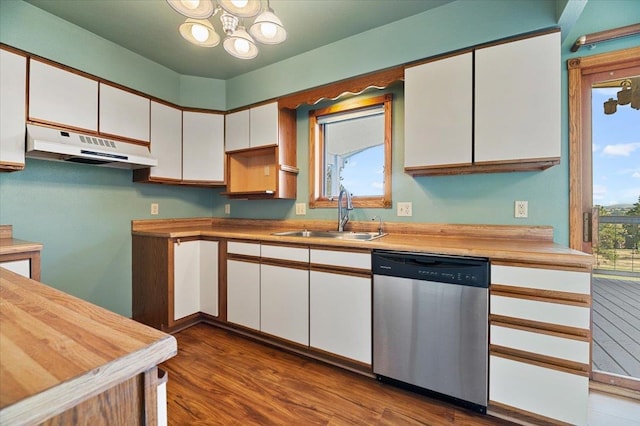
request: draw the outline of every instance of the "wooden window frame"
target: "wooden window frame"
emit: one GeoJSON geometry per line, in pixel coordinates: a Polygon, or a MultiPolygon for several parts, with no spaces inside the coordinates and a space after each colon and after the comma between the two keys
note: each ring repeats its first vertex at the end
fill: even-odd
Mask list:
{"type": "Polygon", "coordinates": [[[318,122],[318,118],[326,115],[351,111],[383,104],[385,125],[384,136],[384,150],[385,154],[384,165],[384,187],[382,196],[353,196],[353,206],[363,208],[391,208],[392,203],[391,198],[392,136],[392,105],[393,95],[389,93],[384,95],[362,99],[356,98],[343,101],[330,106],[309,112],[309,208],[337,208],[337,201],[336,197],[329,198],[324,196],[322,174],[325,168],[324,161],[324,136],[322,127],[318,122]]]}

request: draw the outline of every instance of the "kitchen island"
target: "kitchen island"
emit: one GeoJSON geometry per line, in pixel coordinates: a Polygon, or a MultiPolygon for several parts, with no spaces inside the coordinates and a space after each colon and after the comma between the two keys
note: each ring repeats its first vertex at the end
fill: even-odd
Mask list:
{"type": "Polygon", "coordinates": [[[177,344],[174,337],[0,267],[0,424],[101,424],[156,425],[158,421],[158,407],[157,388],[162,381],[158,377],[157,365],[177,354],[177,344]]]}

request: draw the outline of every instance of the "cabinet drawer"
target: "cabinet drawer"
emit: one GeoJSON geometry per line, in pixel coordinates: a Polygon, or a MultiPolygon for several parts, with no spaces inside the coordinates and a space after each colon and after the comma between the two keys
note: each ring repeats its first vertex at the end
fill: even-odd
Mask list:
{"type": "Polygon", "coordinates": [[[237,254],[251,256],[255,256],[260,257],[260,244],[254,243],[248,243],[232,241],[229,241],[227,245],[227,253],[233,254],[237,254]]]}
{"type": "Polygon", "coordinates": [[[491,344],[520,350],[533,353],[586,364],[590,363],[589,356],[589,343],[586,341],[582,341],[528,331],[493,325],[492,324],[490,334],[491,344]]]}
{"type": "Polygon", "coordinates": [[[530,268],[503,266],[501,265],[492,265],[491,270],[491,278],[492,284],[497,284],[507,286],[513,286],[543,290],[550,290],[586,294],[590,294],[590,274],[582,272],[530,268]]]}
{"type": "Polygon", "coordinates": [[[570,424],[587,425],[588,401],[589,377],[578,375],[503,358],[496,356],[490,356],[490,369],[489,392],[490,405],[495,402],[562,421],[570,424]]]}
{"type": "Polygon", "coordinates": [[[499,315],[509,317],[541,322],[585,329],[589,329],[590,325],[590,309],[586,307],[573,306],[559,303],[554,303],[511,297],[498,296],[492,295],[490,301],[490,310],[492,315],[499,315]]]}
{"type": "Polygon", "coordinates": [[[263,244],[261,247],[261,256],[264,258],[280,259],[285,260],[303,262],[309,262],[309,250],[308,248],[265,245],[263,244]]]}
{"type": "Polygon", "coordinates": [[[371,253],[352,252],[311,249],[310,252],[310,262],[314,264],[318,264],[351,268],[365,269],[370,270],[371,268],[371,253]]]}

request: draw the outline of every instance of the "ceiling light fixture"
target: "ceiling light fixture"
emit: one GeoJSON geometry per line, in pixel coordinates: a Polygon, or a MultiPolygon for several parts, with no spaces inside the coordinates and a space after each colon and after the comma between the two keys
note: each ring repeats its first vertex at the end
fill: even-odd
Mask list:
{"type": "Polygon", "coordinates": [[[258,53],[257,41],[261,43],[271,45],[281,43],[286,40],[287,34],[280,20],[271,8],[268,0],[265,9],[260,13],[262,9],[261,0],[217,0],[214,6],[214,0],[167,0],[170,6],[176,11],[188,18],[179,28],[180,35],[188,41],[202,47],[213,47],[219,45],[220,37],[216,32],[211,22],[207,19],[219,13],[223,31],[226,35],[223,44],[224,49],[233,56],[242,59],[251,59],[256,57],[258,53]],[[257,16],[248,33],[241,23],[241,19],[253,17],[257,16]]]}

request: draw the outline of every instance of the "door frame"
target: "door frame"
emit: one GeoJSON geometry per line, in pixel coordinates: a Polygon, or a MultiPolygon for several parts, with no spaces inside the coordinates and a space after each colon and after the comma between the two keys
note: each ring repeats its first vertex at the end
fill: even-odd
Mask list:
{"type": "MultiPolygon", "coordinates": [[[[591,102],[591,88],[593,81],[606,72],[635,67],[640,67],[640,46],[586,57],[571,58],[567,61],[568,75],[569,142],[569,244],[572,249],[592,253],[591,241],[584,241],[583,235],[587,226],[586,233],[591,232],[591,224],[582,220],[584,213],[592,213],[593,202],[592,195],[592,183],[591,102]]],[[[634,390],[639,390],[640,382],[636,379],[600,372],[595,372],[590,369],[590,377],[592,381],[634,390]]]]}
{"type": "Polygon", "coordinates": [[[569,143],[569,243],[571,248],[582,251],[591,252],[591,243],[583,241],[583,213],[591,213],[592,203],[592,176],[591,161],[592,157],[591,144],[585,143],[591,139],[591,80],[590,76],[607,71],[612,71],[636,66],[640,66],[640,46],[591,56],[568,59],[567,63],[568,73],[569,143]]]}

